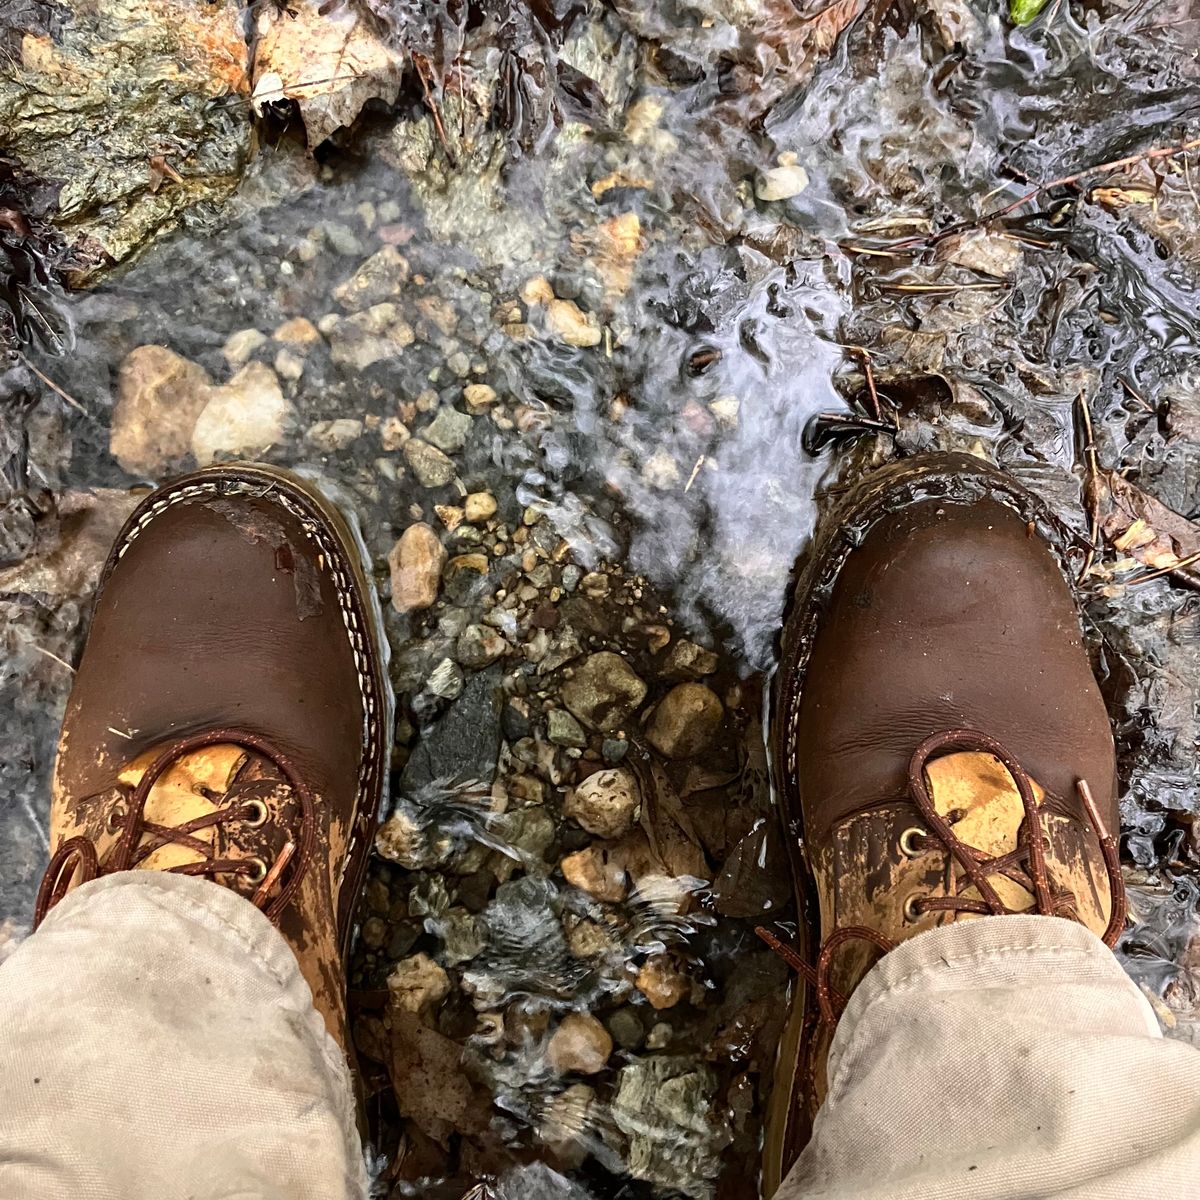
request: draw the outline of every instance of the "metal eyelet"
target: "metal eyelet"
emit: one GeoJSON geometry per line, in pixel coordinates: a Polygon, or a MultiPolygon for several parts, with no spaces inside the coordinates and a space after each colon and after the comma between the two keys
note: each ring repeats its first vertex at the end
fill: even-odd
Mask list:
{"type": "Polygon", "coordinates": [[[913,845],[914,839],[928,837],[927,831],[919,827],[910,827],[903,831],[899,839],[899,848],[902,854],[911,859],[919,857],[923,853],[923,849],[913,845]]]}
{"type": "Polygon", "coordinates": [[[106,831],[111,835],[117,834],[122,828],[128,814],[123,805],[115,805],[109,812],[106,822],[106,831]]]}
{"type": "Polygon", "coordinates": [[[917,907],[923,898],[919,893],[913,893],[906,900],[903,907],[903,915],[906,921],[913,923],[919,920],[923,914],[917,907]]]}
{"type": "Polygon", "coordinates": [[[259,884],[265,879],[268,869],[266,862],[262,858],[256,857],[245,860],[247,866],[253,868],[253,874],[249,871],[245,871],[245,877],[250,884],[259,884]]]}
{"type": "Polygon", "coordinates": [[[265,824],[269,816],[268,808],[263,800],[256,798],[252,798],[244,803],[242,821],[247,827],[256,828],[265,824]]]}

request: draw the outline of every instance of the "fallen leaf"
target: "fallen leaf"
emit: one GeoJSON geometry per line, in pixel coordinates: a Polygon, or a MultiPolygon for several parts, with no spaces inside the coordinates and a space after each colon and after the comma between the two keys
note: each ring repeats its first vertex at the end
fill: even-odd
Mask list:
{"type": "Polygon", "coordinates": [[[1101,530],[1112,548],[1154,570],[1165,571],[1193,587],[1200,587],[1200,564],[1187,561],[1200,552],[1200,525],[1177,513],[1115,472],[1100,475],[1101,530]]]}
{"type": "Polygon", "coordinates": [[[395,104],[401,85],[406,57],[383,40],[369,21],[346,4],[326,13],[320,0],[296,0],[285,8],[267,6],[259,13],[253,65],[253,102],[259,112],[265,104],[286,100],[296,101],[306,128],[309,147],[317,146],[341,128],[351,125],[368,102],[377,98],[395,104]]]}
{"type": "Polygon", "coordinates": [[[1010,18],[1016,26],[1024,26],[1030,24],[1039,14],[1047,4],[1049,0],[1011,0],[1010,7],[1010,18]]]}
{"type": "Polygon", "coordinates": [[[445,1147],[451,1133],[477,1135],[486,1130],[490,1118],[491,1100],[487,1093],[473,1084],[464,1070],[464,1050],[459,1044],[423,1024],[417,1016],[393,1010],[390,1015],[391,1029],[391,1055],[390,1070],[399,1110],[402,1116],[409,1117],[423,1133],[445,1147]]]}
{"type": "Polygon", "coordinates": [[[772,815],[760,818],[750,832],[733,848],[712,887],[716,910],[724,916],[773,920],[787,906],[792,896],[792,880],[791,869],[778,820],[772,815]]]}
{"type": "Polygon", "coordinates": [[[1020,264],[1023,256],[1021,245],[1015,240],[1005,235],[976,230],[949,238],[939,244],[935,253],[935,258],[996,278],[1006,278],[1012,275],[1020,264]]]}
{"type": "Polygon", "coordinates": [[[1129,206],[1154,204],[1158,194],[1150,188],[1105,186],[1093,188],[1090,193],[1090,199],[1113,211],[1129,206]]]}

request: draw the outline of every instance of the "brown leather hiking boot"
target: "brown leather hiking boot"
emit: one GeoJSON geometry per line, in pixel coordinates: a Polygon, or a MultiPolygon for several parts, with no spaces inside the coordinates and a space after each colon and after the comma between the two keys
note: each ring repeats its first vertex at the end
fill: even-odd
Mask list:
{"type": "Polygon", "coordinates": [[[291,945],[331,1033],[346,1047],[344,961],[355,905],[381,805],[390,753],[391,700],[374,591],[363,574],[355,536],[339,512],[298,478],[271,468],[241,464],[202,471],[161,488],[143,500],[117,539],[102,575],[89,634],[65,715],[54,778],[51,829],[53,857],[38,896],[37,922],[71,885],[119,871],[148,869],[204,876],[249,898],[276,924],[291,945]]]}
{"type": "Polygon", "coordinates": [[[953,921],[1016,912],[1051,914],[1082,922],[1113,945],[1124,922],[1124,897],[1114,839],[1119,830],[1114,745],[1105,706],[1091,672],[1070,587],[1053,550],[1055,522],[1021,486],[968,455],[938,455],[909,461],[871,474],[831,514],[806,561],[785,631],[777,683],[773,753],[776,783],[817,941],[793,953],[776,944],[800,971],[768,1121],[765,1193],[770,1196],[806,1142],[812,1117],[824,1094],[824,1058],[840,1009],[876,959],[904,939],[953,921]]]}

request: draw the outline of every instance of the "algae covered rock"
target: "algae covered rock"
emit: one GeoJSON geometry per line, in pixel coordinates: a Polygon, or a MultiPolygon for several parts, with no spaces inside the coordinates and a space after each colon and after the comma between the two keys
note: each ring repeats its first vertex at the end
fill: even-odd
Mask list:
{"type": "Polygon", "coordinates": [[[192,211],[225,200],[237,185],[252,146],[248,86],[248,54],[237,0],[196,3],[192,0],[73,0],[55,6],[57,20],[37,22],[35,11],[6,30],[12,53],[0,56],[0,145],[33,176],[61,184],[55,223],[73,246],[71,283],[85,283],[105,267],[124,260],[159,235],[177,228],[192,211]]]}

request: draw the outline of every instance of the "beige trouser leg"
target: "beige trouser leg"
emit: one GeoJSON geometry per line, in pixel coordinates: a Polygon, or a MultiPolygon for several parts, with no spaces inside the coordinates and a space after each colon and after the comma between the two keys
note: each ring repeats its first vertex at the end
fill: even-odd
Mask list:
{"type": "Polygon", "coordinates": [[[1200,1053],[1188,1045],[1163,1039],[1149,1005],[1104,945],[1082,926],[1054,917],[1002,917],[963,922],[919,936],[883,958],[851,998],[831,1046],[829,1098],[817,1118],[812,1141],[778,1194],[778,1200],[1001,1200],[1048,1197],[1081,1200],[1152,1200],[1200,1195],[1200,1053]]]}
{"type": "Polygon", "coordinates": [[[288,945],[260,912],[245,900],[210,882],[173,875],[136,872],[103,878],[69,894],[0,969],[0,1197],[11,1200],[358,1200],[367,1191],[349,1074],[341,1052],[326,1032],[288,945]]]}

